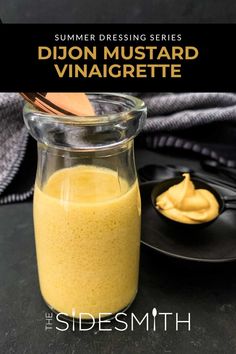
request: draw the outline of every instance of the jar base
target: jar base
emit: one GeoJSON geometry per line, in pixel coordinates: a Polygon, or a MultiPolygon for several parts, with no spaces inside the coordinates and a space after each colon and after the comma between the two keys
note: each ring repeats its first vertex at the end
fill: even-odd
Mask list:
{"type": "Polygon", "coordinates": [[[77,317],[68,316],[60,312],[55,309],[49,304],[47,302],[44,298],[42,295],[42,297],[45,303],[55,315],[59,315],[60,313],[60,318],[67,321],[75,323],[92,324],[99,323],[100,321],[113,320],[114,320],[117,314],[120,313],[125,313],[130,307],[136,298],[137,292],[129,304],[125,307],[121,309],[114,313],[113,313],[109,316],[105,316],[100,318],[96,318],[91,315],[91,318],[93,318],[93,320],[89,319],[85,319],[77,317]]]}

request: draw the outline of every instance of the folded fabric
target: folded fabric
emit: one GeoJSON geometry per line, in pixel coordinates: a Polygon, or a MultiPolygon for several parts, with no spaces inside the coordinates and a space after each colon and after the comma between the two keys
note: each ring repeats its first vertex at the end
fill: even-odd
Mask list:
{"type": "Polygon", "coordinates": [[[236,132],[236,93],[230,93],[154,93],[136,94],[144,100],[148,108],[148,118],[145,126],[143,130],[143,145],[153,150],[164,148],[172,148],[180,150],[187,150],[216,160],[229,167],[236,167],[236,152],[231,145],[235,146],[236,132]],[[220,136],[220,140],[216,145],[217,136],[217,132],[220,136]],[[202,138],[205,134],[205,139],[202,138]]]}
{"type": "Polygon", "coordinates": [[[145,102],[148,108],[148,119],[143,132],[151,132],[155,131],[159,132],[166,131],[173,131],[180,130],[217,122],[236,122],[236,94],[232,93],[183,93],[179,94],[167,93],[149,93],[145,94],[138,94],[145,102]]]}
{"type": "MultiPolygon", "coordinates": [[[[0,127],[1,125],[0,134],[0,196],[2,196],[5,190],[15,177],[20,168],[22,162],[25,155],[28,138],[28,134],[22,120],[22,113],[23,101],[19,95],[14,93],[0,93],[0,127]]],[[[10,196],[5,196],[4,198],[0,197],[0,204],[8,201],[17,200],[19,196],[14,195],[10,196]]]]}

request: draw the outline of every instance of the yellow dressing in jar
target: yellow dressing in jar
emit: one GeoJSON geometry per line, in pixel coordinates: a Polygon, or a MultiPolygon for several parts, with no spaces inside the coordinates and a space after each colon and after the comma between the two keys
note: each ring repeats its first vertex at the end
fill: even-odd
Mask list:
{"type": "Polygon", "coordinates": [[[219,214],[219,205],[215,197],[209,190],[203,189],[195,189],[194,183],[190,180],[190,176],[187,172],[182,176],[184,176],[184,180],[178,184],[171,187],[166,191],[160,195],[156,199],[156,206],[162,214],[171,219],[175,221],[184,223],[189,224],[197,224],[207,222],[212,220],[216,218],[219,214]]]}
{"type": "Polygon", "coordinates": [[[140,222],[141,210],[139,190],[137,181],[131,186],[114,171],[110,169],[83,165],[78,167],[64,168],[52,174],[42,189],[38,187],[36,182],[34,200],[34,213],[35,233],[38,267],[41,292],[46,302],[58,312],[64,312],[72,317],[73,308],[77,316],[81,313],[88,313],[97,318],[100,312],[115,313],[129,305],[136,295],[138,283],[139,253],[140,245],[140,222]]]}

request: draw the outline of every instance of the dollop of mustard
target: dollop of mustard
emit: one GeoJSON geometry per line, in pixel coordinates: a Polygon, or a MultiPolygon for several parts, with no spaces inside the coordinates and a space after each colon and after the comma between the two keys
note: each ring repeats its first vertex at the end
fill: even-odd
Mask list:
{"type": "Polygon", "coordinates": [[[216,199],[214,195],[208,190],[204,189],[195,189],[194,183],[190,180],[190,176],[187,172],[183,175],[185,179],[178,184],[171,187],[166,191],[160,195],[156,199],[156,206],[162,214],[171,219],[180,222],[190,224],[197,224],[207,222],[212,220],[219,215],[219,204],[216,199]]]}

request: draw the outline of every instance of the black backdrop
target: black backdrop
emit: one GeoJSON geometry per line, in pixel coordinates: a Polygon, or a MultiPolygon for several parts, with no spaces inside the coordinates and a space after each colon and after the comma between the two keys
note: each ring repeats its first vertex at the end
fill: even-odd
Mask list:
{"type": "Polygon", "coordinates": [[[113,23],[117,22],[126,23],[138,23],[142,22],[163,23],[236,23],[236,0],[148,0],[70,0],[39,0],[35,1],[29,0],[0,0],[0,15],[3,21],[7,23],[33,23],[38,22],[45,23],[67,23],[71,22],[78,23],[113,23]]]}

